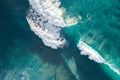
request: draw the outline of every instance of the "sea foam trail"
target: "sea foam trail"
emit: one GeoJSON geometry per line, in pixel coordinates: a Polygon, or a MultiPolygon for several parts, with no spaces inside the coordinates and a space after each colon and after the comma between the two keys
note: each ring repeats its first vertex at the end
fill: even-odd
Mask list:
{"type": "Polygon", "coordinates": [[[87,55],[90,60],[94,60],[95,62],[102,63],[106,65],[112,70],[119,75],[120,75],[120,70],[116,68],[110,63],[106,61],[105,60],[98,52],[91,47],[87,45],[87,44],[80,40],[77,46],[81,51],[80,54],[83,55],[87,55]]]}
{"type": "MultiPolygon", "coordinates": [[[[70,24],[69,22],[69,25],[65,23],[62,17],[64,7],[63,9],[61,9],[59,8],[60,4],[61,3],[57,0],[29,0],[29,3],[31,7],[28,12],[28,16],[27,14],[26,18],[29,24],[31,29],[34,33],[40,37],[45,45],[50,47],[54,49],[57,49],[59,47],[63,47],[66,42],[66,40],[61,36],[60,32],[62,27],[65,27],[73,24],[75,23],[70,24]]],[[[71,18],[70,20],[72,20],[71,18]]]]}

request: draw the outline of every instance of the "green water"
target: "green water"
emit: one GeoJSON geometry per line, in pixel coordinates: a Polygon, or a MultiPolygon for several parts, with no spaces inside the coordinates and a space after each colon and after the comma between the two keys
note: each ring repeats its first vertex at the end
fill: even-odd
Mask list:
{"type": "Polygon", "coordinates": [[[107,66],[106,65],[97,63],[93,61],[89,60],[87,56],[81,56],[80,54],[80,50],[78,50],[77,45],[77,44],[79,40],[80,39],[85,42],[90,46],[100,53],[100,54],[107,62],[112,63],[119,71],[120,69],[120,41],[120,36],[119,38],[120,32],[120,15],[119,17],[120,12],[120,8],[119,4],[120,2],[117,0],[96,0],[98,1],[92,0],[61,0],[62,4],[61,7],[65,7],[66,11],[64,15],[63,16],[64,18],[69,15],[69,16],[78,18],[78,14],[82,16],[82,18],[83,24],[78,23],[77,25],[72,26],[64,28],[63,28],[61,32],[66,39],[68,44],[62,49],[54,50],[44,45],[40,38],[39,38],[31,31],[29,26],[26,20],[27,10],[29,9],[29,5],[27,0],[4,0],[0,1],[0,21],[1,19],[0,25],[1,29],[0,30],[0,80],[78,80],[119,80],[120,76],[112,70],[107,66]],[[86,16],[89,13],[91,16],[91,21],[88,22],[86,16]]]}
{"type": "MultiPolygon", "coordinates": [[[[62,5],[66,8],[66,13],[63,15],[69,15],[73,17],[77,17],[78,14],[82,16],[83,25],[78,24],[73,28],[65,29],[70,31],[67,31],[67,34],[73,37],[74,37],[75,41],[78,41],[75,39],[79,39],[78,37],[80,36],[80,39],[96,50],[100,53],[100,54],[106,61],[114,66],[114,68],[118,69],[120,71],[120,37],[120,11],[119,0],[96,0],[98,1],[92,0],[73,0],[68,2],[67,0],[61,0],[63,4],[62,5]],[[87,17],[85,16],[89,13],[91,16],[91,21],[87,22],[87,17]],[[80,33],[80,35],[76,35],[78,34],[76,33],[80,33]],[[80,27],[75,27],[78,26],[80,27]],[[71,34],[73,35],[70,35],[71,34]]],[[[106,69],[108,68],[105,69],[108,74],[110,73],[110,74],[115,72],[113,72],[106,69]]],[[[120,78],[119,74],[115,79],[120,79],[120,78]]],[[[113,74],[113,78],[114,76],[114,74],[113,74]]]]}

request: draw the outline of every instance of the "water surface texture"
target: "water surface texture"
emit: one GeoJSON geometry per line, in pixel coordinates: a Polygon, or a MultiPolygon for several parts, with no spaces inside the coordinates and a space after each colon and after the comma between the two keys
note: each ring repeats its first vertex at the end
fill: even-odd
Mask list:
{"type": "Polygon", "coordinates": [[[120,4],[120,0],[1,0],[0,3],[0,61],[0,80],[120,80],[120,4]]]}

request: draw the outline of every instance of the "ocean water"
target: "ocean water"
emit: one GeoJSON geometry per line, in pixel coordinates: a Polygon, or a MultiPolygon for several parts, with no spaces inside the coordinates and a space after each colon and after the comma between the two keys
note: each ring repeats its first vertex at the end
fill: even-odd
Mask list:
{"type": "Polygon", "coordinates": [[[120,35],[120,5],[119,7],[120,1],[118,0],[96,0],[98,1],[92,0],[1,0],[0,3],[0,61],[0,80],[120,80],[120,35]]]}

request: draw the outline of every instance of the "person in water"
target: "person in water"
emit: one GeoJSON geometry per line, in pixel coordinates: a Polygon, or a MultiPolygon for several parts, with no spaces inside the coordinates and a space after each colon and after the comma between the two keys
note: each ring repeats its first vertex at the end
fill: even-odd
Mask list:
{"type": "MultiPolygon", "coordinates": [[[[88,13],[86,16],[87,20],[87,25],[91,20],[91,15],[88,13]]],[[[78,17],[80,21],[79,21],[82,26],[83,23],[82,18],[79,14],[78,17]]]]}
{"type": "Polygon", "coordinates": [[[91,20],[91,16],[88,12],[87,17],[87,21],[90,21],[91,20]]]}

